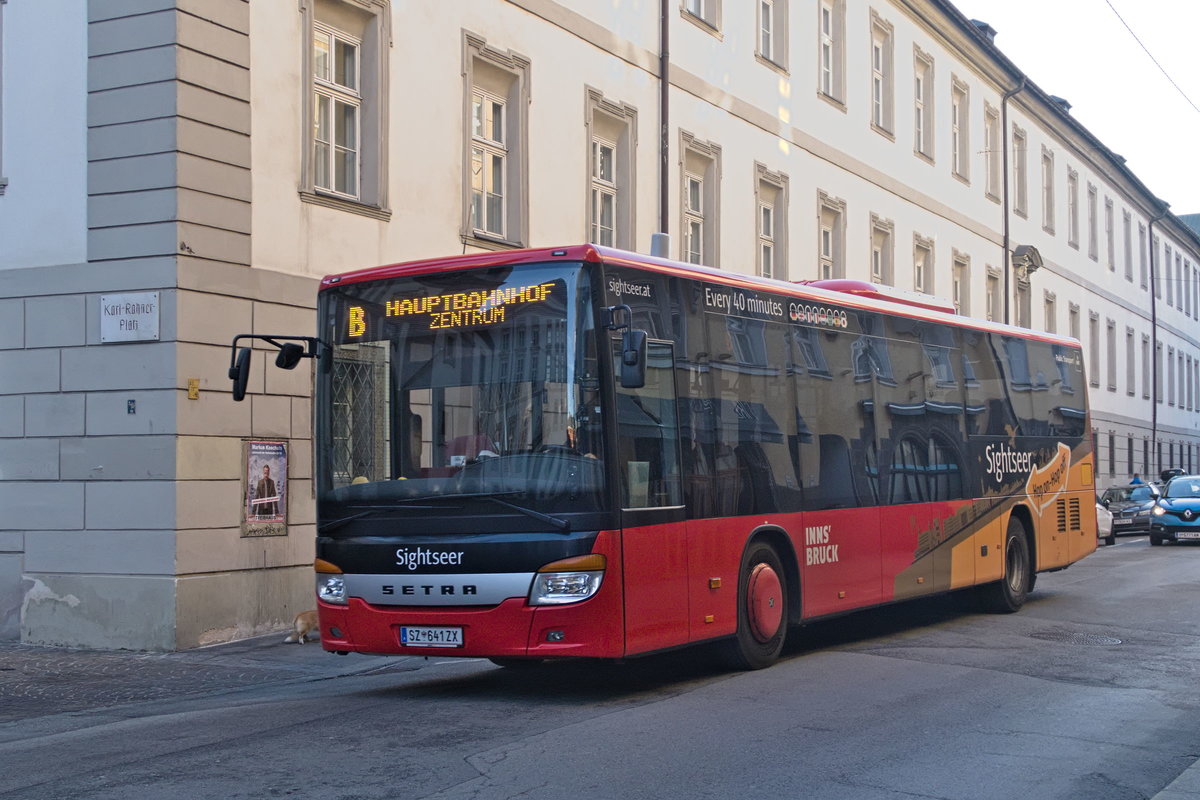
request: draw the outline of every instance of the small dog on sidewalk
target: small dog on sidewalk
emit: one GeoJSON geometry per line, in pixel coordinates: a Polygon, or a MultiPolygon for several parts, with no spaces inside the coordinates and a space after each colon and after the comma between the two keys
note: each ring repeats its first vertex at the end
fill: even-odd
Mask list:
{"type": "Polygon", "coordinates": [[[293,632],[286,637],[283,643],[304,643],[310,640],[315,640],[319,638],[319,625],[317,612],[313,610],[297,613],[293,622],[293,632]]]}

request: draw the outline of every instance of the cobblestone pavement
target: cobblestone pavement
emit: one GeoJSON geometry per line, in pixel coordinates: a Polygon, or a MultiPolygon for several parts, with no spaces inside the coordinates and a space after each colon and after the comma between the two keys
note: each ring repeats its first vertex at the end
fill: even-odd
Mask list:
{"type": "Polygon", "coordinates": [[[0,641],[0,724],[47,715],[76,712],[129,703],[181,697],[276,683],[310,680],[371,672],[389,668],[401,659],[350,656],[342,657],[323,651],[318,643],[282,645],[283,632],[200,649],[170,653],[84,650],[33,646],[0,641]]]}

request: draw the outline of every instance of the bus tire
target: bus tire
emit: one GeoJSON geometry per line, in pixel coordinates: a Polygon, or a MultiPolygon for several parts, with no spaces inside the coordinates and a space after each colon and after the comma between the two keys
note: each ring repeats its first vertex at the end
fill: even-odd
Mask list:
{"type": "Polygon", "coordinates": [[[734,669],[743,670],[762,669],[774,663],[781,653],[788,629],[788,586],[781,560],[773,547],[765,542],[753,542],[743,556],[738,585],[737,631],[733,638],[724,642],[724,661],[734,669]]]}
{"type": "Polygon", "coordinates": [[[1005,573],[1001,580],[979,587],[978,592],[980,603],[984,610],[993,613],[1013,613],[1023,606],[1032,587],[1030,557],[1029,548],[1024,526],[1018,518],[1012,517],[1009,521],[1005,539],[1004,554],[1005,573]]]}

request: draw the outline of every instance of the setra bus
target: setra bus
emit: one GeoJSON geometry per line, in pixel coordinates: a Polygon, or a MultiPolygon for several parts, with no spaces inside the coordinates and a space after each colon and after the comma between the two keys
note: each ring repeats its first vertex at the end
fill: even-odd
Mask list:
{"type": "Polygon", "coordinates": [[[337,653],[484,656],[503,666],[564,657],[624,658],[712,640],[739,668],[761,668],[775,661],[792,626],[884,604],[971,587],[987,610],[1010,613],[1023,605],[1039,572],[1063,569],[1096,549],[1092,443],[1080,343],[1072,339],[961,317],[938,299],[848,280],[791,283],[744,276],[591,245],[468,255],[387,266],[324,278],[320,286],[318,337],[237,337],[234,341],[235,398],[244,394],[249,355],[240,338],[264,338],[278,347],[281,367],[315,355],[316,585],[322,646],[337,653]]]}

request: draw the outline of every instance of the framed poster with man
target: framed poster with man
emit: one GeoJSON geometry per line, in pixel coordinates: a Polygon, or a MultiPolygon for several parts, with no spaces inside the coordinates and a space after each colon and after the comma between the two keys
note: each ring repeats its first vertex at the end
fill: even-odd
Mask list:
{"type": "Polygon", "coordinates": [[[282,441],[249,440],[244,443],[244,455],[242,529],[242,536],[286,535],[287,494],[287,443],[282,441]]]}

